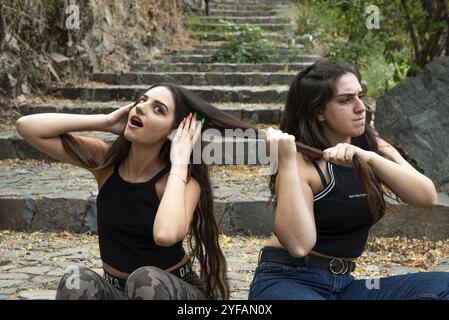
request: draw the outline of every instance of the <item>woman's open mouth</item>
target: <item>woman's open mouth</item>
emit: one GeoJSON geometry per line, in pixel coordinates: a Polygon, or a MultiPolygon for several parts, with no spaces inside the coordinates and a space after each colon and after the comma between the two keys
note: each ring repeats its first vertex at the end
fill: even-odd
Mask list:
{"type": "Polygon", "coordinates": [[[129,126],[133,128],[141,128],[143,127],[143,123],[141,119],[136,115],[135,115],[130,119],[129,124],[129,126]]]}

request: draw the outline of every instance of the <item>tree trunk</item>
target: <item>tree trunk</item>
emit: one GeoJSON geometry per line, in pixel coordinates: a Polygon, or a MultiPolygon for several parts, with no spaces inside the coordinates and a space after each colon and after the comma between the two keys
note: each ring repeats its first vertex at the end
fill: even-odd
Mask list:
{"type": "Polygon", "coordinates": [[[0,53],[2,53],[4,49],[4,46],[6,34],[6,25],[4,16],[3,11],[3,5],[2,0],[0,0],[0,53]]]}

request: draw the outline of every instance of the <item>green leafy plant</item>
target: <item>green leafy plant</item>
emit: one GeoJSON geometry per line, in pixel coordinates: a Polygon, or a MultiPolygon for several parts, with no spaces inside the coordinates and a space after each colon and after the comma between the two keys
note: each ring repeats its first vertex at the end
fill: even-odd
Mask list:
{"type": "Polygon", "coordinates": [[[448,0],[393,0],[296,0],[297,18],[297,34],[307,34],[314,33],[315,42],[328,58],[343,60],[356,65],[367,79],[373,93],[378,94],[394,86],[408,76],[416,76],[424,66],[442,54],[445,48],[449,48],[449,39],[447,35],[449,31],[448,0]],[[371,5],[379,7],[380,21],[380,29],[368,29],[365,25],[367,17],[366,8],[371,5]]]}
{"type": "Polygon", "coordinates": [[[264,38],[262,29],[258,27],[254,27],[249,24],[235,25],[237,24],[228,23],[228,28],[226,29],[231,31],[226,34],[224,41],[216,50],[211,59],[212,62],[243,63],[258,63],[267,62],[276,53],[273,49],[273,42],[264,38]]]}
{"type": "Polygon", "coordinates": [[[251,125],[255,125],[259,124],[259,119],[258,114],[254,113],[255,114],[252,114],[249,120],[249,122],[251,125]]]}

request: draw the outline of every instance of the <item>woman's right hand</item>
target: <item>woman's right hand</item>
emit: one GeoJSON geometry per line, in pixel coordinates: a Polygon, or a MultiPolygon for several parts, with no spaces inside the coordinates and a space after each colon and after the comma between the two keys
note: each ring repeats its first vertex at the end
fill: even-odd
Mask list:
{"type": "Polygon", "coordinates": [[[270,127],[266,132],[265,140],[268,148],[272,149],[270,147],[274,142],[277,146],[277,154],[278,152],[277,158],[280,163],[287,162],[291,160],[296,160],[297,151],[296,147],[295,138],[294,136],[276,129],[270,127]]]}
{"type": "Polygon", "coordinates": [[[134,104],[135,103],[130,103],[132,104],[127,105],[116,110],[106,115],[105,116],[106,127],[105,131],[115,134],[119,135],[122,134],[127,124],[128,120],[129,113],[132,108],[134,104]]]}

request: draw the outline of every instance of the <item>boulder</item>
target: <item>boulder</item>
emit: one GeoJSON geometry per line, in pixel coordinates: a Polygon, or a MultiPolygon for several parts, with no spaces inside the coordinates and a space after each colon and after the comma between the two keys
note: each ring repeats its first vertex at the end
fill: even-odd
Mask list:
{"type": "Polygon", "coordinates": [[[449,67],[449,56],[443,56],[428,64],[424,69],[421,74],[416,77],[407,78],[400,84],[379,98],[376,105],[375,126],[381,137],[392,143],[408,157],[416,161],[417,166],[422,169],[425,175],[432,179],[439,191],[449,193],[449,67]]]}

